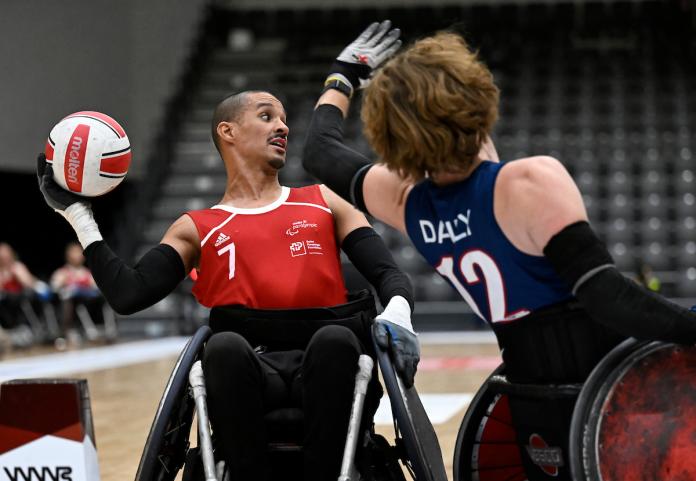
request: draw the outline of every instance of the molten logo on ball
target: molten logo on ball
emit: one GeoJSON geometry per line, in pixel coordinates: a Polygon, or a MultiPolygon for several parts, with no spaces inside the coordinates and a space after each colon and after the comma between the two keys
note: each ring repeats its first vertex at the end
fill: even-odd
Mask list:
{"type": "Polygon", "coordinates": [[[64,164],[66,183],[70,191],[79,193],[82,192],[82,187],[84,166],[85,154],[88,142],[82,139],[89,139],[90,126],[81,124],[76,127],[70,140],[69,148],[67,152],[64,164]]]}
{"type": "Polygon", "coordinates": [[[82,145],[82,137],[74,137],[70,153],[69,167],[68,170],[69,174],[68,179],[72,182],[77,182],[77,170],[80,166],[79,155],[80,146],[82,145]]]}

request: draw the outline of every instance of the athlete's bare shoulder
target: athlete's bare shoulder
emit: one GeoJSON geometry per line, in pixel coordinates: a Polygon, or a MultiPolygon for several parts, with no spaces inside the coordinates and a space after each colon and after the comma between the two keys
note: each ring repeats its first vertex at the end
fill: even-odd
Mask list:
{"type": "Polygon", "coordinates": [[[346,236],[355,229],[362,227],[369,227],[370,224],[362,213],[323,184],[319,185],[320,191],[324,200],[334,215],[336,239],[340,244],[346,236]]]}
{"type": "Polygon", "coordinates": [[[197,265],[200,254],[200,241],[198,231],[192,218],[188,215],[184,214],[177,219],[169,228],[162,238],[161,243],[170,245],[179,253],[185,266],[187,272],[197,265]]]}
{"type": "Polygon", "coordinates": [[[368,211],[371,215],[404,233],[406,232],[405,219],[405,207],[407,198],[415,183],[412,179],[405,178],[383,165],[374,165],[368,171],[364,179],[363,188],[364,201],[368,211]]]}
{"type": "Polygon", "coordinates": [[[541,255],[548,240],[567,225],[587,218],[581,195],[573,180],[561,162],[551,156],[534,156],[508,162],[500,171],[496,181],[494,197],[494,210],[496,218],[501,228],[511,242],[522,251],[534,255],[541,255]]]}
{"type": "Polygon", "coordinates": [[[507,162],[499,173],[496,185],[500,183],[504,185],[511,184],[521,184],[529,182],[536,184],[541,184],[552,181],[556,176],[568,176],[566,169],[558,159],[550,156],[531,156],[507,162]]]}

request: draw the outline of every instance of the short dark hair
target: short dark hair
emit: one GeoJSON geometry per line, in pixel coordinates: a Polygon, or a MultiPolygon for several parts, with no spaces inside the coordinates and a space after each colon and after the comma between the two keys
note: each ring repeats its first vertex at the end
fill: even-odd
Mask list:
{"type": "Polygon", "coordinates": [[[219,140],[219,136],[217,132],[217,127],[220,122],[228,122],[237,121],[248,104],[248,95],[252,93],[261,92],[260,90],[248,90],[235,93],[229,95],[219,102],[214,111],[212,119],[211,132],[212,138],[218,152],[220,152],[219,140]]]}

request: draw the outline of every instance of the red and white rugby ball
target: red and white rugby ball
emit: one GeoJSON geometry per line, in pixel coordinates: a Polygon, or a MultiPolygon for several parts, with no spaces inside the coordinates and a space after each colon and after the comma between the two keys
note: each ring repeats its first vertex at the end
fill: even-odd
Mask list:
{"type": "Polygon", "coordinates": [[[110,191],[122,182],[126,175],[131,161],[131,147],[124,129],[116,120],[102,113],[91,111],[80,111],[67,116],[54,126],[48,137],[45,152],[47,162],[52,164],[55,181],[63,188],[76,194],[88,197],[100,196],[110,191]]]}

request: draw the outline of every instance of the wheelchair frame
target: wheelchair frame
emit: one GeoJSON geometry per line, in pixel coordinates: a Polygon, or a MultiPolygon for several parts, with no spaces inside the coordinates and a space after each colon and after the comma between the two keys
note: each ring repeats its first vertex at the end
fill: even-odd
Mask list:
{"type": "MultiPolygon", "coordinates": [[[[202,326],[189,340],[178,358],[161,399],[146,442],[136,475],[135,481],[173,481],[192,450],[189,445],[189,437],[193,419],[195,404],[188,385],[189,369],[201,357],[205,343],[213,333],[208,326],[202,326]]],[[[446,473],[440,448],[433,428],[420,401],[415,387],[405,389],[395,370],[389,354],[374,344],[378,362],[391,403],[395,429],[395,444],[382,447],[392,451],[406,467],[416,481],[447,481],[446,473]]]]}

